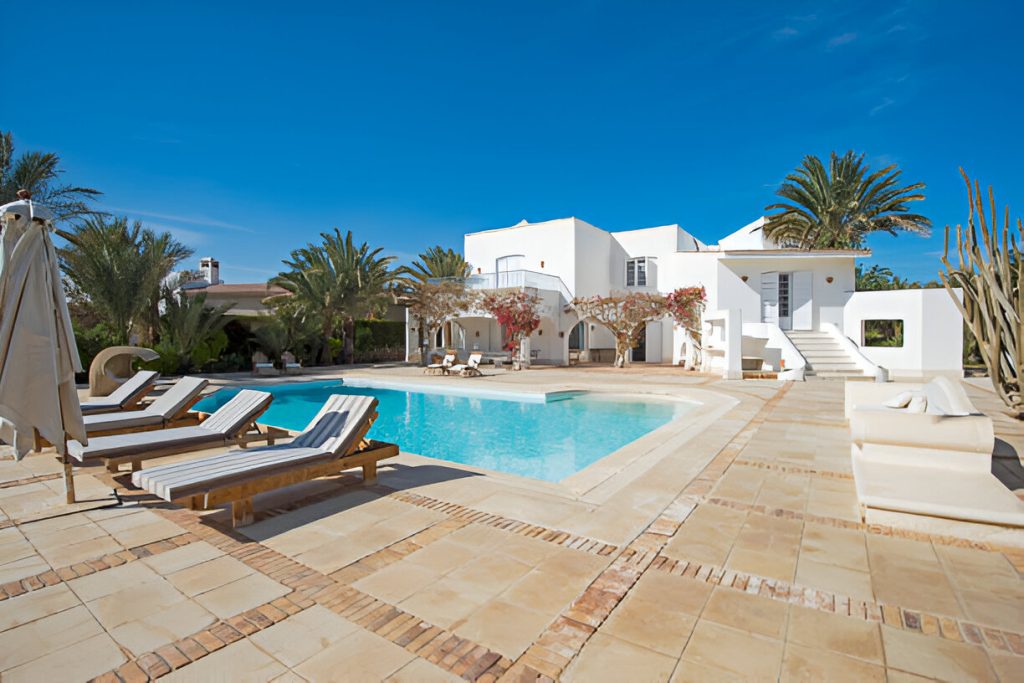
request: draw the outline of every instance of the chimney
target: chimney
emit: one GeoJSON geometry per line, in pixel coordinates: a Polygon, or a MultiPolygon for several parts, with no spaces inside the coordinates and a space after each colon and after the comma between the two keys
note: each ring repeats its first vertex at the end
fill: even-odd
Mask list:
{"type": "Polygon", "coordinates": [[[220,284],[219,271],[219,261],[211,257],[204,257],[200,259],[200,271],[201,277],[211,285],[215,285],[220,284]]]}

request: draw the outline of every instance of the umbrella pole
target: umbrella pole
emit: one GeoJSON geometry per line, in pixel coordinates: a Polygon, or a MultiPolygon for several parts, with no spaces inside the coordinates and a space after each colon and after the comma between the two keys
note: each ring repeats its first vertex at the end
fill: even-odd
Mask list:
{"type": "Polygon", "coordinates": [[[72,465],[67,454],[67,441],[65,436],[64,443],[64,454],[62,455],[63,473],[66,497],[66,504],[72,504],[76,502],[76,498],[74,485],[72,465]]]}

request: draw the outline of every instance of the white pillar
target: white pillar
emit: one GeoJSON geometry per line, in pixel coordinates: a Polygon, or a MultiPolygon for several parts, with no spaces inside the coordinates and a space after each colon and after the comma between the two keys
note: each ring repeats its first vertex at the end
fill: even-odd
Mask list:
{"type": "Polygon", "coordinates": [[[728,309],[723,311],[725,322],[725,352],[724,359],[725,363],[724,378],[728,380],[742,380],[742,309],[728,309]]]}

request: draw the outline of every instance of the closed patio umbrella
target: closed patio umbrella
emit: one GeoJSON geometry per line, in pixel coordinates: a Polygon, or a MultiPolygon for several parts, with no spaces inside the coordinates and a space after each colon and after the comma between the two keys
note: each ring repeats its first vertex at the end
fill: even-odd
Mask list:
{"type": "Polygon", "coordinates": [[[21,200],[0,206],[0,322],[0,439],[12,445],[19,460],[32,449],[37,435],[53,444],[64,460],[64,474],[68,503],[75,502],[71,466],[66,455],[66,440],[71,439],[86,443],[86,434],[75,384],[74,372],[82,372],[55,252],[51,239],[52,217],[48,210],[32,203],[27,192],[20,191],[21,200]]]}

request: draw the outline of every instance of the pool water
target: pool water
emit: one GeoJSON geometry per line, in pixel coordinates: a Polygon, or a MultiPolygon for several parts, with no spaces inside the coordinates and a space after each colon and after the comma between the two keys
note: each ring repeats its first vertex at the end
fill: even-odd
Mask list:
{"type": "MultiPolygon", "coordinates": [[[[498,399],[492,391],[488,397],[468,396],[369,386],[350,387],[337,380],[249,387],[273,393],[274,401],[259,421],[292,430],[303,430],[331,394],[369,394],[379,399],[379,416],[368,435],[373,438],[398,444],[403,451],[464,464],[549,481],[559,481],[659,427],[693,407],[692,403],[664,400],[637,400],[606,397],[583,393],[545,402],[538,398],[519,400],[498,399]]],[[[222,389],[195,406],[198,411],[212,412],[243,387],[222,389]]]]}

